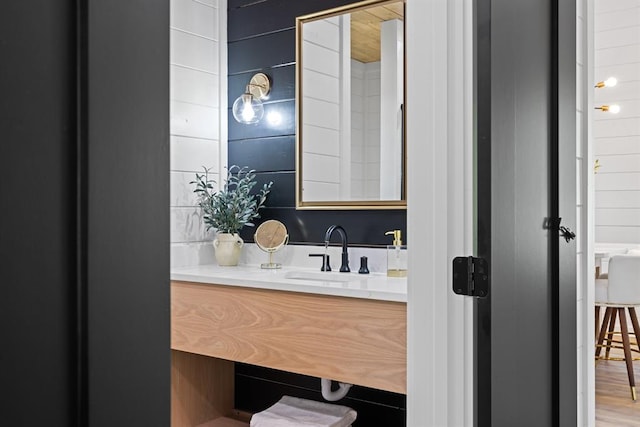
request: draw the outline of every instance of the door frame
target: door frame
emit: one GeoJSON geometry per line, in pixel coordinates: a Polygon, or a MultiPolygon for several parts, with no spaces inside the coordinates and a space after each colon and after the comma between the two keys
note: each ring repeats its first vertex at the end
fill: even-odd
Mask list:
{"type": "MultiPolygon", "coordinates": [[[[450,291],[451,275],[449,265],[452,257],[473,254],[473,180],[470,171],[474,156],[472,143],[474,118],[472,89],[473,75],[473,10],[471,1],[433,1],[407,0],[407,123],[408,181],[407,232],[410,241],[408,291],[408,373],[407,426],[473,425],[473,359],[470,355],[473,347],[473,303],[467,298],[458,298],[450,291]]],[[[574,396],[578,396],[579,420],[593,420],[592,370],[584,364],[588,351],[574,353],[580,370],[574,396]]],[[[589,292],[587,292],[574,325],[586,340],[593,335],[593,317],[588,321],[589,292]]],[[[586,231],[585,208],[579,220],[578,232],[586,231]]],[[[581,233],[586,238],[582,242],[592,249],[592,235],[581,233]]],[[[590,264],[588,258],[578,267],[584,275],[590,264]]],[[[588,286],[588,280],[579,280],[578,286],[588,286]]],[[[586,151],[588,165],[591,160],[590,150],[586,151]]],[[[571,8],[572,0],[562,3],[571,8]]],[[[583,168],[583,175],[589,176],[587,168],[583,168]]],[[[565,12],[559,19],[569,19],[565,12]]],[[[583,341],[586,350],[588,341],[583,341]]]]}
{"type": "Polygon", "coordinates": [[[451,278],[450,261],[454,256],[472,254],[473,230],[472,128],[473,14],[471,1],[437,1],[407,0],[406,36],[407,62],[407,141],[408,175],[407,230],[411,247],[409,254],[408,301],[408,355],[407,426],[471,426],[473,422],[473,362],[470,351],[473,347],[472,332],[472,301],[456,296],[450,289],[451,278]]]}
{"type": "Polygon", "coordinates": [[[594,313],[595,297],[594,293],[595,285],[595,269],[594,252],[595,232],[594,225],[595,217],[594,178],[593,167],[594,163],[593,140],[591,125],[593,113],[593,102],[594,94],[590,82],[594,82],[594,19],[595,11],[594,0],[585,0],[577,3],[577,38],[576,43],[578,63],[577,86],[579,92],[577,110],[578,143],[581,150],[582,173],[578,176],[576,187],[581,201],[578,217],[581,224],[578,232],[585,237],[578,245],[578,285],[580,289],[578,297],[578,330],[583,332],[578,339],[584,347],[578,352],[579,382],[578,396],[579,406],[579,420],[583,421],[581,425],[591,427],[595,426],[595,361],[593,354],[595,343],[595,317],[594,313]]]}

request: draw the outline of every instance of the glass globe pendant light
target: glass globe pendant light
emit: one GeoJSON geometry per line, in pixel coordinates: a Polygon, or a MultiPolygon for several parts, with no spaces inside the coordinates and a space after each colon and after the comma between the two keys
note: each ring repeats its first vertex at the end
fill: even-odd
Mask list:
{"type": "Polygon", "coordinates": [[[266,99],[270,89],[270,83],[268,77],[262,73],[258,73],[252,77],[250,82],[246,87],[245,92],[236,99],[232,107],[232,113],[236,121],[245,124],[253,124],[259,122],[262,118],[264,114],[264,108],[261,99],[266,99]]]}
{"type": "Polygon", "coordinates": [[[250,88],[248,85],[245,92],[235,100],[232,109],[233,115],[236,120],[241,123],[248,124],[256,123],[262,119],[264,112],[263,102],[253,96],[250,92],[250,88]]]}

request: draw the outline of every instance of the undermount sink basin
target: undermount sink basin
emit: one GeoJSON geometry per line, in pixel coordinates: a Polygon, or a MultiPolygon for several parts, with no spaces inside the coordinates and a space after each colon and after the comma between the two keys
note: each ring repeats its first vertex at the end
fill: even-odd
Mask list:
{"type": "Polygon", "coordinates": [[[344,283],[362,280],[349,273],[318,272],[308,271],[290,271],[285,274],[284,278],[288,279],[305,280],[323,282],[335,282],[344,283]]]}

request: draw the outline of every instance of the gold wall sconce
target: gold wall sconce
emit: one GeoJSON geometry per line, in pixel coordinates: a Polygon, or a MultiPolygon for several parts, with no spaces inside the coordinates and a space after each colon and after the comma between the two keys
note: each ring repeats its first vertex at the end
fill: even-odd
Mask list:
{"type": "Polygon", "coordinates": [[[234,119],[240,123],[247,124],[253,124],[258,122],[263,118],[264,110],[262,100],[267,99],[270,92],[271,84],[267,75],[263,73],[257,73],[252,77],[243,94],[238,97],[233,103],[232,112],[234,119]]]}
{"type": "Polygon", "coordinates": [[[600,164],[599,159],[596,159],[594,163],[594,174],[597,174],[599,169],[600,169],[601,165],[600,164]]]}
{"type": "Polygon", "coordinates": [[[614,77],[609,77],[609,78],[603,81],[596,83],[595,88],[613,87],[617,85],[618,80],[614,77]]]}
{"type": "Polygon", "coordinates": [[[619,113],[621,109],[619,105],[615,104],[611,104],[613,105],[603,105],[595,107],[594,108],[600,110],[604,112],[608,112],[614,114],[615,114],[619,113]]]}

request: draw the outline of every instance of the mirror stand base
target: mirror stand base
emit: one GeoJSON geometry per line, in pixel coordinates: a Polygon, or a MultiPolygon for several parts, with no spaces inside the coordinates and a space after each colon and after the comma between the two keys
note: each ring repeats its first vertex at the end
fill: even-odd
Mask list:
{"type": "Polygon", "coordinates": [[[269,262],[271,263],[262,263],[261,266],[262,269],[279,269],[283,266],[281,264],[277,263],[273,263],[269,262]]]}

